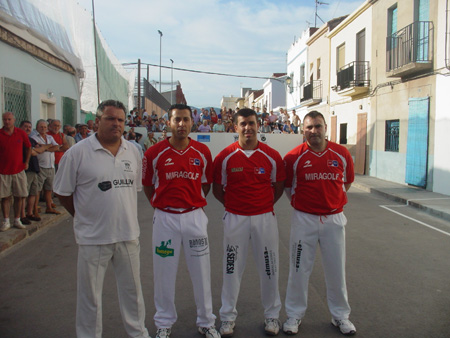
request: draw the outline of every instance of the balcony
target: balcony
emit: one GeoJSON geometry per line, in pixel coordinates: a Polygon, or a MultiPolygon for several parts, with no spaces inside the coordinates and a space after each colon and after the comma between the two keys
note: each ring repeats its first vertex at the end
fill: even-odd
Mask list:
{"type": "Polygon", "coordinates": [[[302,85],[301,90],[300,107],[309,106],[322,102],[322,81],[320,80],[314,80],[309,82],[302,85]]]}
{"type": "Polygon", "coordinates": [[[386,64],[387,77],[405,77],[431,70],[433,67],[433,38],[434,30],[433,23],[429,21],[416,21],[388,37],[386,43],[386,51],[387,55],[386,64]]]}
{"type": "Polygon", "coordinates": [[[337,91],[339,95],[348,96],[356,96],[366,94],[369,92],[370,83],[369,62],[367,61],[355,61],[350,63],[339,69],[339,71],[337,74],[337,86],[331,88],[337,91]]]}

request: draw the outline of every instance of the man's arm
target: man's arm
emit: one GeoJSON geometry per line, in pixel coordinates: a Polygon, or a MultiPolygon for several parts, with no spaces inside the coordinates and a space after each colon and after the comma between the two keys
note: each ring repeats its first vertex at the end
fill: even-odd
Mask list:
{"type": "Polygon", "coordinates": [[[225,201],[224,200],[225,192],[222,185],[218,183],[213,183],[213,194],[217,200],[223,204],[224,204],[225,201]]]}
{"type": "Polygon", "coordinates": [[[210,190],[211,186],[210,184],[202,184],[202,189],[205,197],[207,196],[210,190]]]}
{"type": "Polygon", "coordinates": [[[153,185],[151,186],[146,186],[142,187],[145,189],[143,189],[146,196],[149,202],[150,202],[154,193],[154,189],[155,190],[153,185]]]}
{"type": "Polygon", "coordinates": [[[28,169],[29,165],[29,161],[31,156],[31,147],[29,148],[25,148],[25,153],[24,155],[25,159],[24,163],[25,165],[25,169],[28,169]]]}
{"type": "Polygon", "coordinates": [[[344,185],[346,192],[348,192],[350,188],[352,183],[344,183],[344,185]]]}
{"type": "Polygon", "coordinates": [[[60,148],[59,147],[59,151],[65,152],[65,151],[69,149],[69,145],[66,137],[63,133],[59,133],[61,134],[61,137],[63,142],[60,148]]]}
{"type": "Polygon", "coordinates": [[[274,187],[274,204],[278,201],[281,196],[282,196],[284,188],[284,181],[277,181],[279,182],[275,182],[271,185],[274,187]]]}
{"type": "Polygon", "coordinates": [[[49,144],[39,144],[39,143],[33,148],[32,153],[32,155],[35,156],[43,153],[53,145],[49,144]]]}
{"type": "Polygon", "coordinates": [[[73,200],[73,194],[69,196],[64,196],[56,194],[55,194],[58,198],[62,206],[74,217],[75,213],[74,205],[73,200]]]}

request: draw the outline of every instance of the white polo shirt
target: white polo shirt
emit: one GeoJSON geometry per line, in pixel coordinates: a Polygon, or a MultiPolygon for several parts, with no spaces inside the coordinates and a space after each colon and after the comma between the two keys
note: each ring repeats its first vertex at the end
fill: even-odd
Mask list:
{"type": "MultiPolygon", "coordinates": [[[[42,153],[37,155],[37,156],[39,163],[39,167],[44,168],[54,168],[55,160],[55,156],[54,152],[50,152],[46,151],[42,153]]],[[[43,137],[38,133],[32,136],[32,137],[37,143],[42,144],[46,144],[59,145],[54,139],[51,135],[45,135],[45,137],[43,137]]]]}
{"type": "Polygon", "coordinates": [[[95,135],[81,141],[66,151],[59,165],[58,171],[55,177],[54,186],[54,192],[65,197],[73,194],[75,211],[74,228],[76,242],[81,245],[99,245],[134,240],[139,237],[140,231],[137,216],[137,191],[142,191],[142,161],[136,147],[125,139],[121,139],[121,145],[116,156],[101,146],[95,135]]]}

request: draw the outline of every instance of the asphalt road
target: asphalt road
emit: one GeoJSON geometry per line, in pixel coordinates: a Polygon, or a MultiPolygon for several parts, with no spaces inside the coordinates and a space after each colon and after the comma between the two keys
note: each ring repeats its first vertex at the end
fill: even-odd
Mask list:
{"type": "MultiPolygon", "coordinates": [[[[347,282],[352,313],[351,318],[357,329],[357,337],[450,337],[450,224],[408,207],[394,206],[387,209],[379,206],[396,204],[383,198],[352,188],[349,195],[350,202],[344,211],[349,221],[347,228],[347,282]],[[402,213],[411,218],[405,218],[389,209],[402,213]],[[436,231],[426,225],[445,231],[436,231]]],[[[77,248],[74,241],[71,217],[67,218],[24,241],[0,256],[0,338],[44,338],[75,337],[76,269],[77,248]]],[[[259,282],[250,251],[241,289],[235,333],[235,338],[263,337],[263,312],[259,295],[259,282]]],[[[326,302],[325,287],[319,253],[310,281],[309,306],[298,336],[305,337],[343,337],[331,324],[326,302]]],[[[147,326],[153,338],[156,330],[152,318],[154,313],[151,247],[151,221],[153,212],[141,193],[139,199],[139,218],[141,226],[141,272],[147,311],[147,326]]],[[[195,330],[195,307],[190,279],[182,255],[178,274],[176,301],[179,318],[172,331],[173,338],[202,337],[195,330]]],[[[209,232],[211,252],[213,305],[216,315],[220,307],[222,244],[222,207],[210,194],[206,211],[209,218],[209,232]]],[[[113,273],[110,268],[105,279],[103,302],[103,337],[113,338],[126,336],[121,322],[113,273]]],[[[280,231],[280,293],[284,302],[288,272],[288,250],[291,209],[284,195],[276,206],[280,231]]],[[[286,318],[283,307],[280,317],[282,321],[286,318]]]]}

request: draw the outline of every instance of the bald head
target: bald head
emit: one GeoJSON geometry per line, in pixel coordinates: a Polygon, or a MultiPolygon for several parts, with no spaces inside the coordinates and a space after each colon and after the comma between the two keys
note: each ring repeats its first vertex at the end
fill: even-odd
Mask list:
{"type": "Polygon", "coordinates": [[[3,125],[5,129],[10,131],[13,130],[15,121],[16,120],[13,113],[9,112],[6,112],[2,114],[2,117],[3,125]]]}

